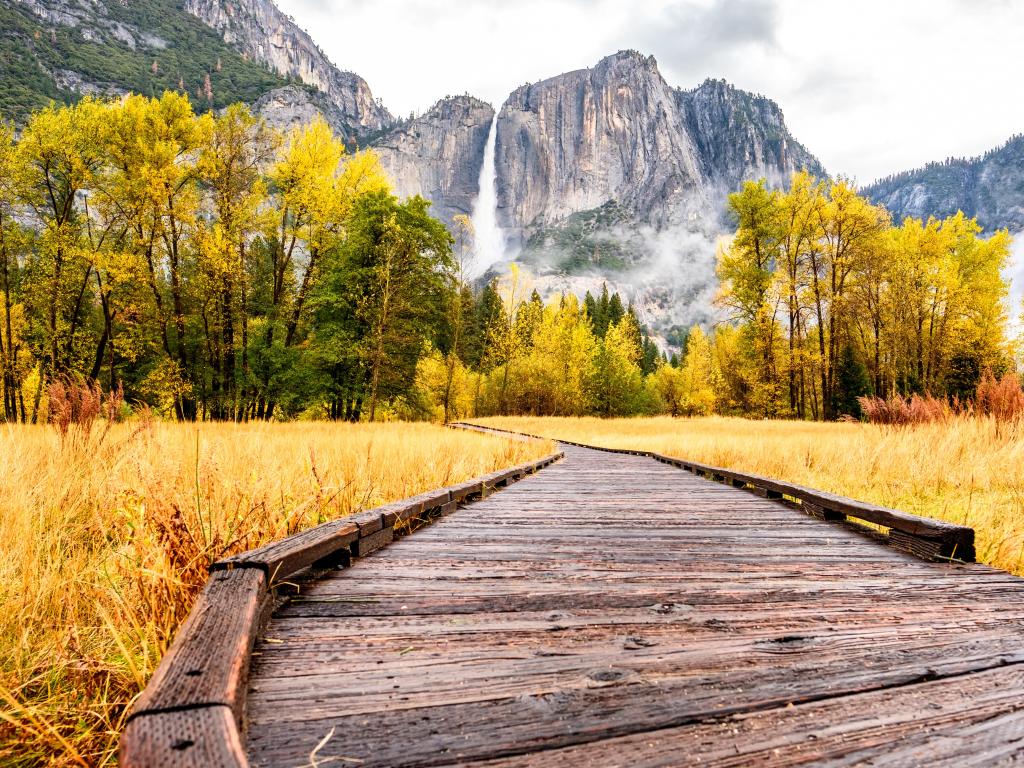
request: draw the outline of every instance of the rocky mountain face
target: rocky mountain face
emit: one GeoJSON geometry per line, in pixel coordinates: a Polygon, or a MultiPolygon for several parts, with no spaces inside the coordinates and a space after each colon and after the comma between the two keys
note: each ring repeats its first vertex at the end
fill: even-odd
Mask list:
{"type": "Polygon", "coordinates": [[[455,214],[470,215],[479,191],[479,178],[489,131],[495,113],[491,105],[469,96],[443,98],[423,115],[398,126],[374,141],[371,146],[378,154],[393,183],[396,192],[401,198],[419,194],[433,202],[432,214],[451,226],[455,214]]]}
{"type": "Polygon", "coordinates": [[[780,109],[768,99],[743,92],[723,82],[710,80],[690,92],[670,87],[663,78],[654,59],[630,50],[603,59],[592,69],[573,72],[518,89],[508,98],[499,116],[497,149],[499,217],[505,227],[530,233],[581,212],[613,206],[618,213],[659,229],[706,217],[711,206],[746,179],[764,176],[777,183],[801,167],[821,175],[820,163],[788,133],[780,109]]]}
{"type": "Polygon", "coordinates": [[[823,177],[822,165],[789,133],[777,104],[713,79],[692,90],[675,89],[664,80],[653,57],[623,50],[588,69],[569,73],[518,89],[507,100],[498,117],[496,150],[498,219],[518,257],[536,274],[541,288],[582,292],[605,282],[633,299],[645,320],[661,329],[711,318],[716,240],[726,229],[724,198],[745,180],[764,177],[774,184],[786,183],[791,173],[802,168],[823,177]]]}
{"type": "Polygon", "coordinates": [[[884,205],[897,221],[907,217],[926,219],[930,216],[941,218],[954,214],[959,210],[977,219],[986,230],[993,231],[1004,227],[1016,232],[1024,230],[1024,136],[1015,136],[1002,146],[979,157],[968,159],[952,159],[888,177],[869,186],[863,190],[874,202],[884,205]]]}
{"type": "Polygon", "coordinates": [[[558,222],[574,213],[596,209],[611,201],[633,218],[661,227],[686,216],[686,209],[697,210],[705,207],[700,159],[675,93],[659,74],[654,59],[630,52],[606,58],[592,69],[573,72],[518,89],[510,95],[499,115],[497,140],[498,198],[499,223],[511,231],[528,231],[558,222]]]}
{"type": "Polygon", "coordinates": [[[334,108],[334,128],[348,136],[362,137],[380,131],[393,123],[394,119],[384,106],[375,100],[367,83],[358,75],[338,69],[325,55],[306,32],[300,28],[270,0],[184,0],[184,9],[224,36],[224,40],[250,58],[267,66],[279,75],[313,86],[325,95],[334,108]]]}
{"type": "Polygon", "coordinates": [[[198,109],[219,108],[236,101],[251,103],[273,124],[285,128],[319,113],[349,142],[364,143],[397,123],[360,76],[337,69],[309,37],[269,0],[7,0],[0,0],[0,114],[18,121],[51,101],[70,102],[84,95],[115,96],[130,92],[150,94],[172,89],[187,92],[198,109]]]}
{"type": "Polygon", "coordinates": [[[287,80],[245,57],[222,40],[219,34],[182,9],[176,0],[0,0],[0,117],[21,123],[31,111],[52,102],[71,102],[85,95],[114,96],[129,92],[148,93],[176,90],[188,92],[198,108],[219,108],[234,101],[252,101],[268,91],[285,85],[287,80]]]}
{"type": "Polygon", "coordinates": [[[814,156],[801,144],[793,138],[785,124],[783,113],[776,103],[765,97],[740,90],[722,80],[710,79],[691,91],[677,91],[679,103],[685,115],[687,128],[697,148],[704,177],[709,186],[716,189],[716,197],[738,189],[745,180],[765,177],[774,185],[787,184],[791,175],[798,170],[806,170],[818,177],[825,177],[825,170],[814,156]]]}

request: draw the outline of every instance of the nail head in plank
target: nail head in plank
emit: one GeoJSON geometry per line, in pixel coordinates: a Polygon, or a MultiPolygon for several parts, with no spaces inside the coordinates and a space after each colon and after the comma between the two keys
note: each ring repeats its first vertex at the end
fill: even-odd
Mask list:
{"type": "Polygon", "coordinates": [[[120,740],[118,762],[122,768],[248,768],[248,762],[236,723],[230,709],[224,706],[209,706],[190,710],[147,714],[129,722],[120,740]]]}

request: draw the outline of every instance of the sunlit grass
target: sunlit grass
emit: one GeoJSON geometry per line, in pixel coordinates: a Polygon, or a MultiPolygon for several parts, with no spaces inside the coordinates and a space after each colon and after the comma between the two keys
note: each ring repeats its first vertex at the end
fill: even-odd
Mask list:
{"type": "Polygon", "coordinates": [[[678,419],[666,417],[610,420],[591,418],[506,418],[476,419],[481,424],[607,447],[649,450],[692,461],[765,475],[918,514],[974,527],[979,560],[1024,576],[1024,423],[998,425],[985,418],[953,418],[948,421],[903,428],[884,427],[857,423],[818,423],[787,421],[760,421],[721,417],[678,419]]]}
{"type": "Polygon", "coordinates": [[[204,581],[209,562],[334,517],[463,480],[550,453],[550,444],[517,441],[423,424],[223,424],[183,425],[144,421],[116,426],[99,442],[99,426],[87,440],[79,436],[62,446],[54,429],[0,424],[0,765],[99,765],[112,762],[127,705],[144,685],[204,581]]]}

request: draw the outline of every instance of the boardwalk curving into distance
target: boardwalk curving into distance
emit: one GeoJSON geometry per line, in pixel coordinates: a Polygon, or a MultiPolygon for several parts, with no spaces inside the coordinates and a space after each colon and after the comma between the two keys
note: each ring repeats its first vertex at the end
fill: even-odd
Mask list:
{"type": "Polygon", "coordinates": [[[565,459],[315,582],[278,608],[256,642],[249,678],[246,748],[254,766],[486,766],[869,765],[994,765],[1024,761],[1024,581],[980,565],[924,562],[844,526],[646,458],[564,446],[565,459]]]}

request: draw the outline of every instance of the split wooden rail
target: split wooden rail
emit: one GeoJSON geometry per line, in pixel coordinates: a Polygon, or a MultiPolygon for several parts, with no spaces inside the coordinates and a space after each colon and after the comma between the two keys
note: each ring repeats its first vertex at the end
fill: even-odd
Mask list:
{"type": "Polygon", "coordinates": [[[543,458],[323,524],[289,537],[213,563],[208,582],[141,696],[133,707],[120,742],[119,763],[127,768],[206,768],[248,765],[243,741],[247,679],[251,653],[256,636],[278,602],[295,583],[338,568],[348,567],[354,558],[361,558],[391,543],[396,538],[455,510],[459,504],[475,501],[557,461],[563,454],[555,453],[543,458]]]}

